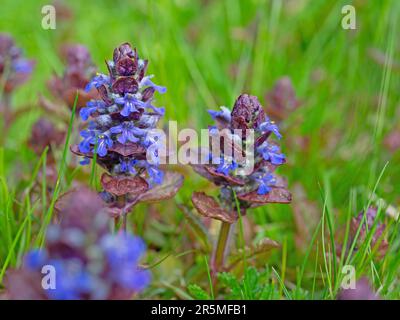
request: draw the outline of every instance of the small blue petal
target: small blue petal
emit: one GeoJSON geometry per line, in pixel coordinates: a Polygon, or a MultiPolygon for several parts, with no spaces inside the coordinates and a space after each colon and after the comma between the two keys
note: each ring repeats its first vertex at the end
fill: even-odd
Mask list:
{"type": "Polygon", "coordinates": [[[86,165],[90,164],[90,158],[84,157],[80,162],[79,161],[80,165],[86,165]]]}
{"type": "Polygon", "coordinates": [[[162,94],[163,94],[168,90],[165,87],[156,85],[150,80],[150,76],[148,76],[143,78],[140,84],[141,87],[145,86],[149,86],[154,88],[157,91],[162,94]]]}
{"type": "Polygon", "coordinates": [[[47,255],[46,255],[45,251],[37,249],[35,249],[30,251],[25,255],[24,260],[24,266],[32,270],[36,270],[41,268],[45,264],[47,255]]]}
{"type": "Polygon", "coordinates": [[[106,75],[102,74],[98,74],[86,85],[85,90],[87,92],[89,92],[93,86],[97,88],[105,84],[107,84],[110,82],[110,78],[106,75]]]}

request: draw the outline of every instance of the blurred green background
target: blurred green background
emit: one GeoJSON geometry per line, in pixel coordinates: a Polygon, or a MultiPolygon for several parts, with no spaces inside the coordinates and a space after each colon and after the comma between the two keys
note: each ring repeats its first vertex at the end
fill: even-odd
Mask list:
{"type": "MultiPolygon", "coordinates": [[[[281,76],[290,76],[301,105],[281,123],[283,149],[289,162],[278,171],[287,178],[295,199],[291,206],[272,205],[254,210],[249,218],[257,223],[255,241],[265,236],[285,244],[287,276],[292,283],[304,256],[296,240],[299,235],[307,238],[308,228],[300,230],[299,219],[307,226],[314,227],[321,215],[324,202],[333,216],[334,229],[340,229],[349,211],[354,215],[365,205],[383,169],[387,164],[375,193],[376,198],[382,198],[396,213],[400,202],[400,151],[388,151],[383,142],[386,136],[400,124],[400,54],[399,31],[400,2],[395,0],[314,1],[296,0],[279,1],[233,0],[117,1],[65,1],[73,16],[68,18],[57,16],[57,30],[43,30],[41,9],[48,1],[1,0],[0,31],[10,32],[28,57],[36,59],[37,65],[31,81],[19,89],[13,100],[13,108],[36,104],[38,92],[48,93],[45,84],[53,73],[62,74],[63,64],[59,57],[59,46],[64,43],[80,43],[86,45],[100,71],[106,71],[104,59],[111,59],[113,48],[126,41],[137,47],[140,55],[150,60],[149,72],[155,75],[154,81],[168,88],[167,94],[157,97],[157,105],[166,107],[166,119],[178,121],[179,127],[204,128],[212,122],[206,110],[223,105],[230,107],[241,92],[258,96],[263,105],[267,105],[266,95],[281,76]],[[342,7],[350,3],[356,8],[357,30],[345,30],[341,27],[342,7]]],[[[38,108],[22,115],[14,124],[4,146],[4,171],[11,190],[16,190],[19,176],[29,176],[36,160],[25,145],[32,124],[42,112],[38,108]]],[[[134,218],[137,223],[153,225],[145,230],[139,228],[138,233],[144,233],[147,242],[161,248],[156,257],[180,248],[185,235],[182,215],[171,200],[170,205],[154,206],[160,213],[158,221],[146,221],[147,207],[143,206],[134,218]]],[[[158,267],[159,278],[178,287],[185,286],[196,273],[179,258],[169,258],[158,267]],[[183,272],[186,280],[179,279],[183,272]]],[[[183,167],[186,174],[185,184],[175,201],[189,203],[191,191],[209,189],[209,183],[183,167]]],[[[282,269],[282,251],[270,258],[278,270],[282,269]]],[[[398,278],[397,263],[395,273],[398,278]]]]}

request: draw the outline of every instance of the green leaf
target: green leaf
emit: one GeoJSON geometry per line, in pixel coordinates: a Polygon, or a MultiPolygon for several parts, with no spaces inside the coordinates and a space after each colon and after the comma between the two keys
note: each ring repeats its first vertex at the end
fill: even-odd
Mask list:
{"type": "Polygon", "coordinates": [[[190,293],[193,297],[194,299],[203,300],[210,300],[210,297],[208,293],[196,284],[190,284],[188,287],[189,294],[190,293]]]}

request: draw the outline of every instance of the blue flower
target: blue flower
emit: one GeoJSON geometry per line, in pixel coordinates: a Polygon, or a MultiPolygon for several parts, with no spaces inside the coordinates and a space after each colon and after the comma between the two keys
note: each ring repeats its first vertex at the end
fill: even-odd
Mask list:
{"type": "Polygon", "coordinates": [[[235,170],[238,168],[238,164],[232,159],[230,161],[226,159],[222,155],[218,161],[218,158],[213,160],[213,163],[217,162],[218,164],[216,171],[225,175],[229,175],[230,172],[235,170]]]}
{"type": "Polygon", "coordinates": [[[133,122],[124,122],[121,124],[110,128],[110,132],[114,134],[119,134],[117,139],[120,143],[124,144],[128,141],[134,142],[138,142],[139,138],[136,136],[144,136],[146,131],[135,126],[133,122]]]}
{"type": "Polygon", "coordinates": [[[209,129],[209,134],[212,136],[219,136],[219,131],[217,127],[215,126],[209,126],[208,131],[209,129]]]}
{"type": "Polygon", "coordinates": [[[88,102],[87,101],[87,106],[82,108],[80,111],[80,115],[83,121],[84,121],[88,120],[89,116],[95,112],[100,108],[104,108],[105,107],[105,103],[101,100],[92,100],[88,102]]]}
{"type": "Polygon", "coordinates": [[[148,285],[150,279],[150,275],[148,271],[143,270],[138,267],[139,260],[144,253],[145,249],[145,243],[139,238],[124,233],[117,235],[110,235],[106,236],[102,239],[101,244],[110,267],[110,276],[121,286],[138,292],[148,285]]]}
{"type": "Polygon", "coordinates": [[[19,59],[15,61],[14,60],[13,67],[15,72],[26,73],[31,73],[33,69],[33,64],[31,61],[24,59],[19,59]]]}
{"type": "Polygon", "coordinates": [[[164,172],[155,166],[151,165],[148,165],[147,167],[147,171],[149,175],[150,179],[149,180],[150,185],[157,184],[161,184],[163,180],[164,176],[164,172]]]}
{"type": "Polygon", "coordinates": [[[102,133],[97,136],[97,154],[102,157],[104,157],[107,153],[107,149],[111,147],[112,147],[113,143],[112,139],[109,137],[108,133],[102,133]]]}
{"type": "Polygon", "coordinates": [[[146,158],[147,160],[150,165],[159,165],[160,161],[159,156],[159,150],[165,147],[165,135],[161,132],[157,130],[148,130],[145,138],[142,144],[147,150],[146,154],[146,158]]]}
{"type": "Polygon", "coordinates": [[[149,129],[146,133],[145,140],[144,138],[143,145],[147,148],[153,145],[156,146],[160,146],[163,141],[164,143],[164,136],[162,132],[161,132],[157,129],[149,129]]]}
{"type": "Polygon", "coordinates": [[[46,252],[43,250],[35,249],[30,251],[25,255],[24,260],[24,266],[28,268],[29,269],[34,270],[41,269],[45,264],[47,256],[46,252]]]}
{"type": "Polygon", "coordinates": [[[157,114],[158,114],[162,116],[165,114],[165,109],[164,107],[160,107],[158,108],[154,106],[151,105],[151,104],[147,104],[149,105],[146,105],[146,107],[151,109],[152,110],[157,114]]]}
{"type": "Polygon", "coordinates": [[[143,108],[147,105],[145,103],[137,99],[134,95],[127,93],[122,97],[118,97],[114,99],[115,103],[119,104],[124,106],[120,113],[122,115],[126,117],[128,117],[131,113],[140,111],[136,108],[139,107],[143,108]]]}
{"type": "Polygon", "coordinates": [[[88,153],[91,151],[91,145],[94,145],[96,142],[96,132],[93,130],[82,130],[80,133],[81,137],[85,138],[79,143],[79,148],[80,152],[87,154],[88,153]]]}
{"type": "Polygon", "coordinates": [[[81,166],[82,165],[88,165],[90,162],[90,158],[86,157],[85,157],[79,162],[81,166]]]}
{"type": "Polygon", "coordinates": [[[270,192],[271,190],[271,186],[275,185],[276,181],[275,177],[272,174],[268,173],[263,176],[255,179],[257,181],[258,185],[257,193],[260,195],[264,195],[270,192]]]}
{"type": "Polygon", "coordinates": [[[265,131],[272,132],[273,132],[278,139],[282,139],[282,135],[280,134],[278,126],[272,121],[267,117],[265,122],[261,123],[259,126],[260,131],[265,132],[265,131]]]}
{"type": "Polygon", "coordinates": [[[132,265],[136,265],[139,261],[140,257],[144,254],[146,247],[142,239],[138,237],[132,236],[126,233],[121,233],[117,235],[107,235],[102,239],[100,244],[104,251],[106,255],[107,260],[111,267],[114,267],[127,262],[131,263],[132,265]]]}
{"type": "Polygon", "coordinates": [[[148,162],[150,164],[158,166],[160,164],[160,160],[157,146],[156,148],[152,148],[151,150],[147,150],[146,155],[146,159],[148,162]]]}
{"type": "Polygon", "coordinates": [[[87,92],[89,92],[93,86],[96,88],[98,88],[105,84],[106,84],[110,83],[110,79],[109,76],[102,74],[98,74],[94,77],[93,77],[91,81],[86,85],[85,90],[87,92]]]}
{"type": "Polygon", "coordinates": [[[229,122],[231,121],[231,111],[227,108],[223,106],[220,107],[221,111],[209,110],[208,109],[208,113],[212,116],[213,119],[220,118],[221,118],[226,121],[229,122]]]}
{"type": "Polygon", "coordinates": [[[156,85],[150,80],[152,76],[147,76],[143,78],[140,83],[140,87],[142,87],[149,86],[153,88],[160,93],[163,94],[165,93],[167,89],[165,87],[156,85]]]}
{"type": "Polygon", "coordinates": [[[53,266],[56,272],[56,284],[55,288],[46,290],[46,294],[52,299],[61,300],[74,300],[81,299],[85,294],[89,294],[93,291],[95,284],[94,280],[90,273],[85,268],[80,261],[74,260],[63,260],[56,259],[47,261],[47,264],[53,266]]]}
{"type": "Polygon", "coordinates": [[[137,172],[135,168],[136,163],[137,165],[137,160],[133,159],[127,159],[129,160],[122,159],[120,163],[120,170],[121,172],[130,173],[133,175],[135,175],[137,172]]]}
{"type": "Polygon", "coordinates": [[[285,155],[281,153],[279,147],[275,145],[269,144],[268,142],[264,142],[257,150],[262,156],[264,160],[270,161],[272,164],[277,165],[283,164],[285,161],[285,155]]]}

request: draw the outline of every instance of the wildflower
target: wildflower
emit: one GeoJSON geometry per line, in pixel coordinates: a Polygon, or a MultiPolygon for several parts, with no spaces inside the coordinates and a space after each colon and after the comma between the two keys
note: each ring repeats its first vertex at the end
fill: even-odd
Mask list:
{"type": "Polygon", "coordinates": [[[97,137],[97,141],[98,145],[97,146],[97,154],[102,157],[104,157],[107,153],[107,149],[112,147],[113,143],[113,142],[110,137],[108,132],[104,132],[106,133],[99,134],[97,137]]]}
{"type": "MultiPolygon", "coordinates": [[[[31,136],[28,142],[29,147],[34,151],[37,156],[42,156],[47,147],[46,158],[46,171],[45,171],[48,193],[51,189],[56,183],[58,174],[54,150],[62,145],[64,141],[65,133],[63,130],[57,127],[50,121],[44,118],[39,118],[32,127],[31,136]]],[[[40,182],[43,178],[43,172],[39,171],[37,178],[40,182]]],[[[41,192],[39,186],[35,186],[33,192],[37,193],[41,192]]]]}
{"type": "Polygon", "coordinates": [[[276,180],[274,176],[272,174],[268,173],[265,174],[259,177],[255,178],[256,179],[258,183],[258,187],[257,192],[259,195],[264,195],[270,192],[271,191],[271,187],[275,185],[276,184],[276,180]]]}
{"type": "Polygon", "coordinates": [[[277,138],[281,140],[282,136],[280,133],[277,125],[267,117],[265,122],[261,123],[259,126],[259,130],[262,132],[270,132],[274,133],[277,138]]]}
{"type": "Polygon", "coordinates": [[[141,270],[136,267],[131,267],[138,265],[140,259],[146,248],[144,242],[139,237],[128,236],[125,234],[121,234],[120,236],[108,235],[102,238],[101,246],[105,253],[108,264],[115,270],[112,274],[114,281],[121,286],[136,291],[141,291],[147,286],[150,280],[150,275],[147,271],[141,270]]]}
{"type": "Polygon", "coordinates": [[[301,103],[296,96],[291,79],[288,77],[282,77],[276,81],[275,85],[271,91],[267,93],[266,98],[267,104],[267,108],[274,119],[278,121],[282,121],[284,119],[292,112],[299,107],[301,103]]]}
{"type": "MultiPolygon", "coordinates": [[[[98,97],[98,94],[96,90],[85,90],[89,85],[89,80],[95,75],[96,70],[89,52],[85,46],[78,44],[73,44],[62,47],[61,55],[66,64],[64,72],[61,77],[55,76],[48,81],[48,87],[50,91],[56,99],[57,108],[64,106],[68,107],[65,113],[69,114],[69,110],[73,107],[77,93],[78,91],[77,111],[89,101],[98,97]]],[[[47,111],[62,113],[53,107],[49,103],[42,99],[42,105],[47,111]]]]}
{"type": "Polygon", "coordinates": [[[22,50],[15,45],[14,41],[11,36],[5,33],[0,33],[0,78],[3,78],[4,84],[4,89],[5,94],[9,94],[17,88],[28,80],[33,70],[35,63],[34,61],[23,58],[22,50]]]}
{"type": "Polygon", "coordinates": [[[261,146],[257,148],[258,154],[262,155],[263,159],[269,161],[274,165],[280,165],[284,163],[285,162],[285,158],[284,154],[281,154],[280,151],[279,147],[277,145],[273,145],[265,141],[261,146]]]}
{"type": "MultiPolygon", "coordinates": [[[[245,143],[248,143],[245,131],[241,142],[239,136],[235,135],[234,129],[253,130],[255,135],[254,154],[255,158],[254,169],[249,175],[241,175],[240,171],[246,164],[238,161],[230,156],[224,155],[224,150],[219,150],[221,154],[217,158],[211,153],[212,162],[210,165],[196,166],[196,171],[209,179],[218,185],[231,187],[237,194],[243,208],[249,207],[253,196],[258,202],[262,202],[260,196],[265,196],[265,203],[272,202],[281,202],[286,203],[290,202],[290,195],[283,186],[276,185],[277,180],[273,172],[276,167],[285,163],[285,156],[281,153],[278,145],[271,143],[268,139],[272,133],[280,139],[281,135],[277,126],[266,116],[262,107],[256,97],[244,94],[239,96],[231,113],[228,113],[227,108],[222,107],[220,111],[209,111],[210,115],[219,123],[219,128],[230,130],[231,134],[230,140],[232,144],[239,144],[238,147],[242,148],[245,143]],[[276,193],[280,189],[282,198],[278,199],[266,196],[271,192],[276,193]],[[225,127],[220,127],[223,122],[225,127]]],[[[211,126],[209,130],[211,136],[215,136],[219,134],[217,126],[211,126]]],[[[235,209],[236,204],[231,203],[228,211],[235,209]]],[[[228,137],[224,135],[224,140],[228,137]]]]}
{"type": "Polygon", "coordinates": [[[90,158],[85,157],[78,163],[81,165],[86,165],[90,164],[90,158]]]}
{"type": "Polygon", "coordinates": [[[28,143],[30,147],[34,150],[37,155],[41,155],[45,148],[48,147],[49,149],[48,155],[52,155],[51,154],[52,147],[56,146],[60,146],[63,141],[64,133],[56,128],[53,123],[43,118],[39,118],[32,128],[32,132],[31,137],[28,143]]]}
{"type": "Polygon", "coordinates": [[[226,121],[229,122],[231,121],[231,113],[229,109],[223,106],[219,108],[221,108],[221,111],[209,110],[208,111],[210,115],[211,115],[213,119],[221,118],[226,121]]]}
{"type": "Polygon", "coordinates": [[[151,185],[156,184],[161,184],[163,180],[164,174],[161,170],[156,167],[158,166],[151,165],[147,165],[147,170],[151,179],[149,181],[151,185]]]}
{"type": "Polygon", "coordinates": [[[53,224],[48,228],[46,246],[40,250],[35,249],[26,254],[22,267],[8,274],[5,283],[11,299],[20,299],[27,292],[33,292],[32,299],[60,299],[64,300],[77,299],[127,299],[140,292],[147,287],[150,281],[150,273],[139,266],[140,261],[146,250],[144,243],[140,238],[126,233],[112,234],[108,231],[107,215],[103,208],[103,203],[99,196],[86,189],[81,189],[66,195],[65,204],[61,209],[62,220],[60,224],[53,224]],[[55,270],[56,284],[53,289],[42,289],[42,267],[50,264],[55,270]]]}
{"type": "MultiPolygon", "coordinates": [[[[131,47],[129,43],[124,43],[114,50],[113,59],[107,62],[108,75],[99,73],[88,83],[86,89],[96,88],[101,98],[88,101],[86,107],[82,108],[80,114],[83,121],[89,121],[88,129],[81,131],[82,141],[71,149],[74,153],[87,158],[93,158],[93,153],[97,146],[97,162],[109,172],[102,177],[104,191],[116,197],[116,202],[109,202],[111,213],[125,216],[128,210],[148,191],[163,183],[164,173],[159,169],[160,160],[161,136],[154,133],[158,122],[164,114],[164,109],[152,105],[154,92],[165,93],[166,89],[153,83],[152,76],[146,75],[148,61],[140,58],[136,50],[131,47]],[[127,198],[133,199],[128,205],[127,198]]],[[[181,184],[181,179],[176,177],[176,183],[181,184]]]]}
{"type": "Polygon", "coordinates": [[[87,106],[80,109],[80,118],[81,116],[82,120],[87,121],[90,116],[97,111],[101,111],[104,112],[105,104],[103,101],[99,100],[92,100],[88,102],[87,101],[87,106]]]}
{"type": "Polygon", "coordinates": [[[117,139],[120,143],[124,144],[128,141],[134,142],[138,142],[140,139],[137,137],[145,135],[145,130],[141,129],[137,127],[131,122],[127,121],[128,122],[124,122],[121,124],[110,128],[110,132],[114,134],[116,134],[120,133],[121,134],[117,136],[117,139]]]}
{"type": "Polygon", "coordinates": [[[123,159],[122,159],[120,163],[120,172],[123,173],[129,173],[135,175],[137,174],[137,171],[135,167],[138,161],[133,159],[127,159],[129,160],[123,159]]]}
{"type": "Polygon", "coordinates": [[[376,207],[369,207],[364,214],[363,211],[358,214],[357,217],[353,217],[350,225],[350,229],[351,243],[356,240],[357,244],[354,251],[356,251],[364,244],[367,238],[369,233],[372,232],[372,236],[370,244],[372,250],[377,250],[377,255],[381,258],[385,256],[389,245],[386,239],[384,239],[383,235],[386,225],[380,223],[376,220],[378,211],[376,207]],[[360,230],[357,240],[356,238],[357,232],[359,228],[360,230]]]}
{"type": "Polygon", "coordinates": [[[220,157],[217,161],[218,165],[216,171],[225,175],[229,175],[230,172],[235,170],[238,166],[238,164],[232,159],[225,159],[224,157],[220,157]]]}
{"type": "Polygon", "coordinates": [[[95,131],[91,130],[82,130],[80,133],[81,137],[85,138],[80,142],[79,147],[80,152],[84,153],[88,153],[91,152],[91,145],[94,145],[96,142],[96,135],[95,131]]]}
{"type": "Polygon", "coordinates": [[[231,112],[225,107],[221,107],[221,111],[208,111],[216,122],[216,126],[209,127],[210,143],[215,140],[220,142],[216,151],[214,147],[207,150],[211,163],[203,165],[192,165],[195,171],[221,188],[218,196],[218,200],[201,192],[195,192],[192,196],[192,203],[199,213],[204,216],[222,221],[219,238],[211,260],[212,275],[214,275],[223,269],[227,243],[231,227],[238,218],[238,208],[243,215],[248,208],[271,203],[290,203],[291,195],[286,188],[286,182],[274,173],[276,167],[285,163],[285,156],[281,153],[278,145],[269,141],[272,133],[278,140],[282,137],[276,124],[269,120],[257,98],[243,93],[237,99],[231,112]],[[242,174],[248,166],[248,160],[246,152],[251,152],[254,157],[253,169],[247,174],[242,174]],[[236,151],[245,156],[244,160],[235,158],[230,154],[225,154],[225,145],[236,151]],[[249,130],[254,133],[254,142],[250,140],[249,130]],[[251,148],[244,148],[247,144],[251,148]],[[236,131],[241,132],[241,137],[236,131]]]}
{"type": "Polygon", "coordinates": [[[150,87],[162,94],[166,93],[166,88],[162,86],[156,85],[150,80],[153,77],[151,76],[145,76],[141,81],[139,85],[141,87],[150,87]]]}
{"type": "Polygon", "coordinates": [[[119,97],[114,100],[118,104],[123,105],[123,108],[120,113],[125,117],[127,117],[132,113],[136,112],[140,112],[139,109],[145,107],[145,103],[136,98],[135,96],[129,93],[125,93],[124,97],[119,97]]]}
{"type": "Polygon", "coordinates": [[[93,86],[96,88],[98,88],[109,83],[110,82],[110,78],[108,76],[101,74],[97,74],[96,76],[91,79],[88,83],[85,88],[85,92],[89,92],[92,88],[93,86]]]}

